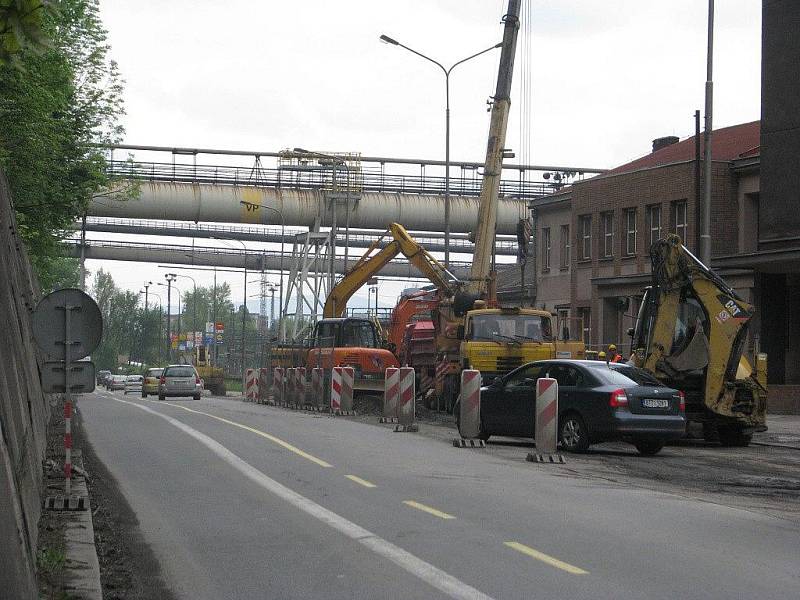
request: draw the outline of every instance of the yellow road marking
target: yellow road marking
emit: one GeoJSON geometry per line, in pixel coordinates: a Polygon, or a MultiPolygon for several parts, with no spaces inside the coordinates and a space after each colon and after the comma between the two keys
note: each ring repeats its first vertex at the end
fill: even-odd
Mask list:
{"type": "Polygon", "coordinates": [[[248,431],[267,439],[284,448],[322,467],[330,468],[332,465],[323,460],[316,457],[277,437],[262,431],[237,422],[233,421],[208,413],[188,408],[184,406],[174,404],[167,402],[159,402],[159,404],[164,404],[185,410],[194,413],[203,415],[248,431]]]}
{"type": "Polygon", "coordinates": [[[455,519],[456,517],[447,513],[443,512],[431,507],[415,501],[411,500],[404,500],[403,503],[411,507],[433,515],[443,519],[455,519]]]}
{"type": "Polygon", "coordinates": [[[365,487],[370,488],[374,488],[378,486],[366,480],[361,478],[354,475],[349,474],[345,477],[365,487]]]}
{"type": "Polygon", "coordinates": [[[589,572],[580,568],[555,558],[518,542],[506,541],[505,545],[522,553],[557,568],[575,575],[582,575],[589,574],[589,572]]]}

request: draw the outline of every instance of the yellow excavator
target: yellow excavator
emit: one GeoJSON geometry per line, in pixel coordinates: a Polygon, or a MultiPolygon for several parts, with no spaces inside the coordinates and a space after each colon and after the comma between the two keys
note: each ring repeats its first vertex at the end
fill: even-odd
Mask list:
{"type": "Polygon", "coordinates": [[[665,384],[683,391],[686,399],[687,420],[703,423],[705,438],[710,439],[718,435],[720,443],[727,446],[747,446],[754,432],[766,430],[767,388],[766,378],[767,358],[765,354],[757,354],[754,368],[743,355],[749,322],[755,312],[753,306],[746,302],[720,277],[683,246],[678,236],[670,235],[651,246],[652,284],[646,289],[635,326],[628,332],[632,337],[631,363],[647,370],[665,384]]]}

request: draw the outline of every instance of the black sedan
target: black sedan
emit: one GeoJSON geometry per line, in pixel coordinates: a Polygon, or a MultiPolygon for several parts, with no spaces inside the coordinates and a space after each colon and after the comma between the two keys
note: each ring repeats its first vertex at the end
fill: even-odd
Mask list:
{"type": "Polygon", "coordinates": [[[563,450],[571,452],[585,452],[590,444],[620,440],[632,443],[641,454],[650,455],[659,453],[666,441],[682,437],[685,432],[685,403],[681,391],[663,386],[647,372],[632,366],[585,360],[544,360],[524,365],[481,388],[481,437],[486,440],[492,435],[534,438],[536,380],[545,376],[558,381],[558,438],[563,450]]]}

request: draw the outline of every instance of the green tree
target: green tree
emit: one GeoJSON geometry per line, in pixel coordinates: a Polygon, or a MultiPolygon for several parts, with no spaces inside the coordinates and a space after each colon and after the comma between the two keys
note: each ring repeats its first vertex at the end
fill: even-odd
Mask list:
{"type": "MultiPolygon", "coordinates": [[[[91,290],[91,294],[99,306],[103,319],[103,337],[97,349],[93,354],[93,359],[98,369],[106,369],[115,370],[120,362],[119,357],[127,357],[127,361],[142,358],[143,311],[139,307],[140,296],[136,293],[118,289],[111,274],[101,269],[95,275],[94,283],[91,290]]],[[[157,311],[149,311],[148,324],[152,322],[157,311]]]]}
{"type": "Polygon", "coordinates": [[[107,194],[114,184],[106,172],[103,152],[96,144],[118,141],[123,131],[118,121],[123,114],[122,83],[117,66],[110,58],[106,32],[100,20],[97,0],[58,0],[47,4],[51,9],[37,10],[28,27],[15,25],[15,17],[37,3],[24,0],[0,0],[0,33],[14,55],[14,61],[0,61],[0,167],[6,172],[13,195],[18,226],[40,278],[45,281],[56,279],[60,266],[52,259],[64,254],[59,242],[69,233],[68,227],[83,211],[93,195],[107,194]],[[19,41],[34,38],[38,27],[43,41],[37,46],[19,41]]]}
{"type": "Polygon", "coordinates": [[[42,24],[47,8],[43,0],[0,0],[0,67],[16,59],[19,52],[25,47],[36,48],[43,46],[42,24]]]}

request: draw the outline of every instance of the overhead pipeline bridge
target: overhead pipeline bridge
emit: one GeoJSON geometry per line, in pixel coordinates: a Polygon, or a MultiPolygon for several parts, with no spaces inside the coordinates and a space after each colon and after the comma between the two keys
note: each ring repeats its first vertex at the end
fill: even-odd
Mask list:
{"type": "MultiPolygon", "coordinates": [[[[235,240],[265,243],[280,243],[282,239],[291,246],[296,232],[288,231],[282,236],[280,228],[242,225],[237,226],[209,223],[193,223],[189,222],[91,217],[86,219],[85,230],[91,232],[194,238],[235,240]]],[[[358,229],[351,229],[348,234],[341,232],[337,235],[337,246],[342,247],[346,243],[352,248],[367,248],[379,240],[380,232],[358,229]]],[[[413,238],[430,252],[444,252],[442,234],[415,234],[413,238]]],[[[474,244],[468,240],[466,234],[453,234],[449,245],[452,253],[473,254],[474,244]]],[[[496,255],[516,256],[517,252],[517,240],[510,236],[498,236],[496,243],[496,255]]],[[[71,228],[78,232],[83,225],[77,221],[71,228]]],[[[389,240],[378,243],[378,247],[382,248],[389,240]]]]}
{"type": "MultiPolygon", "coordinates": [[[[137,242],[86,240],[84,247],[86,259],[161,263],[166,264],[243,269],[255,272],[281,272],[281,253],[276,251],[253,250],[166,244],[155,244],[147,242],[137,242]]],[[[380,278],[415,279],[426,279],[424,275],[404,258],[391,261],[381,269],[380,278]]],[[[469,273],[469,262],[451,261],[451,271],[456,277],[467,278],[469,273]]],[[[67,256],[81,257],[81,242],[77,238],[64,241],[67,256]]],[[[345,274],[345,259],[338,255],[334,262],[336,274],[345,274]]],[[[291,263],[291,252],[283,255],[283,266],[286,271],[291,263]]],[[[348,271],[358,260],[354,258],[347,261],[348,271]]]]}
{"type": "MultiPolygon", "coordinates": [[[[241,223],[312,227],[317,219],[320,227],[331,227],[334,220],[342,227],[346,221],[350,228],[384,230],[389,222],[398,222],[411,231],[443,231],[445,227],[445,182],[443,161],[348,155],[357,169],[308,153],[235,151],[131,145],[109,146],[109,173],[120,180],[136,182],[135,197],[122,200],[112,196],[102,196],[90,202],[87,212],[89,216],[212,222],[241,223]],[[198,163],[198,156],[211,156],[214,163],[198,163]],[[120,153],[135,153],[124,160],[120,160],[120,153]],[[275,166],[264,164],[274,158],[275,166]],[[243,161],[247,164],[221,164],[243,161]]],[[[527,215],[527,203],[532,199],[551,194],[573,180],[605,171],[593,168],[506,164],[503,168],[508,176],[501,181],[497,234],[514,234],[520,217],[527,215]]],[[[483,165],[479,163],[452,161],[450,179],[450,231],[465,233],[473,231],[477,217],[483,165]]]]}

